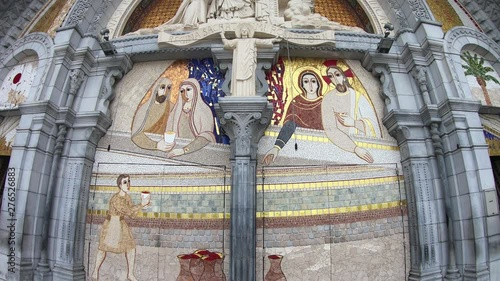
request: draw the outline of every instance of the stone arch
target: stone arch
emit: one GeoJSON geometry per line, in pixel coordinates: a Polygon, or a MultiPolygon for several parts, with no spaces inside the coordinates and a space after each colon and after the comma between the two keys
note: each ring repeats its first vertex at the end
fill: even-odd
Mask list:
{"type": "Polygon", "coordinates": [[[358,4],[362,7],[364,11],[370,20],[375,34],[384,34],[384,29],[383,27],[385,23],[389,22],[389,18],[388,18],[386,13],[383,8],[377,0],[357,0],[358,4]]]}
{"type": "Polygon", "coordinates": [[[448,32],[445,36],[444,52],[446,61],[451,71],[450,71],[452,78],[449,86],[454,88],[454,92],[458,93],[459,97],[468,99],[472,99],[473,97],[470,87],[462,67],[462,63],[460,55],[463,50],[469,50],[477,53],[492,62],[493,68],[500,74],[500,46],[494,41],[486,35],[473,29],[466,27],[455,27],[448,32]]]}
{"type": "Polygon", "coordinates": [[[119,37],[122,33],[128,19],[134,11],[141,1],[142,0],[123,0],[117,8],[111,17],[108,23],[107,22],[107,27],[110,31],[110,38],[119,37]]]}
{"type": "MultiPolygon", "coordinates": [[[[111,17],[108,23],[107,22],[107,27],[110,31],[110,38],[113,38],[121,36],[128,19],[134,11],[139,4],[140,4],[141,0],[123,0],[117,8],[111,17]]],[[[375,33],[380,34],[384,33],[383,25],[389,21],[389,19],[385,10],[377,0],[357,0],[358,4],[362,7],[363,11],[365,12],[371,23],[375,33]]]]}
{"type": "Polygon", "coordinates": [[[21,60],[29,56],[36,56],[38,59],[38,70],[32,84],[30,91],[30,96],[31,100],[47,99],[42,94],[43,90],[46,85],[44,82],[47,78],[50,67],[52,64],[54,53],[53,41],[46,33],[32,33],[15,42],[2,56],[0,59],[0,78],[3,80],[13,66],[17,65],[21,60]]]}

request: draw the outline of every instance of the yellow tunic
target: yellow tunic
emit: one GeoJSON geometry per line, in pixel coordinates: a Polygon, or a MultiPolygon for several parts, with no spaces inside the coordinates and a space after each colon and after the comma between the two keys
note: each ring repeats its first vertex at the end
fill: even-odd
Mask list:
{"type": "Polygon", "coordinates": [[[125,216],[131,217],[136,216],[143,206],[139,205],[133,205],[131,198],[128,194],[121,196],[118,192],[112,196],[112,197],[109,203],[108,217],[103,224],[100,236],[99,245],[99,250],[116,253],[123,253],[135,248],[135,243],[130,230],[126,222],[123,220],[125,216]]]}

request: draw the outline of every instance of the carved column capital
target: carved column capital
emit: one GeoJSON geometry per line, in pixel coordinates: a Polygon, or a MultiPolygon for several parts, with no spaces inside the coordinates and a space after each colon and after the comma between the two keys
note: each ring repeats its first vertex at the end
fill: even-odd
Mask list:
{"type": "Polygon", "coordinates": [[[272,106],[265,97],[250,97],[246,98],[238,97],[224,97],[219,99],[219,103],[214,106],[222,127],[231,139],[232,157],[242,156],[246,156],[252,159],[256,159],[257,144],[271,120],[272,114],[272,106]]]}

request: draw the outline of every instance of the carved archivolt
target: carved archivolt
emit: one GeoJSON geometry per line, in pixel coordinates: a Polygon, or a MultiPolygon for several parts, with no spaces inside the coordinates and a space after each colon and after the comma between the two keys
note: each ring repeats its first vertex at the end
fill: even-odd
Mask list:
{"type": "Polygon", "coordinates": [[[375,33],[380,34],[384,34],[384,30],[385,31],[383,27],[385,23],[389,22],[389,20],[385,12],[382,7],[377,0],[358,0],[358,3],[363,9],[368,16],[372,23],[375,33]]]}
{"type": "Polygon", "coordinates": [[[32,33],[17,41],[9,47],[0,59],[0,79],[4,79],[11,68],[13,66],[26,57],[35,55],[38,59],[38,69],[32,85],[37,85],[36,92],[34,93],[30,93],[30,95],[34,100],[45,99],[41,95],[44,85],[43,81],[47,80],[48,71],[53,60],[54,52],[53,41],[46,33],[32,33]]]}
{"type": "MultiPolygon", "coordinates": [[[[115,38],[120,36],[128,19],[135,9],[139,4],[142,0],[123,0],[113,14],[110,19],[106,26],[110,31],[110,37],[115,38]]],[[[377,0],[359,0],[358,2],[370,19],[374,28],[375,33],[382,34],[384,33],[383,25],[389,21],[388,17],[382,7],[377,0]]]]}
{"type": "Polygon", "coordinates": [[[142,0],[123,0],[117,8],[111,17],[106,27],[110,30],[110,38],[114,38],[120,36],[128,19],[138,5],[142,0]]]}
{"type": "Polygon", "coordinates": [[[446,33],[444,40],[445,40],[444,48],[446,60],[451,70],[451,74],[459,95],[462,97],[470,97],[472,94],[464,92],[464,87],[458,84],[461,81],[466,81],[464,72],[462,68],[462,64],[460,56],[463,49],[473,44],[473,49],[481,48],[494,57],[496,61],[500,61],[500,46],[493,41],[493,40],[483,33],[467,27],[455,27],[446,33]]]}

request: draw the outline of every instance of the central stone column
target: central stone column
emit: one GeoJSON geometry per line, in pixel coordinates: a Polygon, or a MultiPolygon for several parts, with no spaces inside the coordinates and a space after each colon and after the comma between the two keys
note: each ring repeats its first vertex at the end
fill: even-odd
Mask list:
{"type": "Polygon", "coordinates": [[[266,97],[221,97],[215,108],[222,127],[231,140],[231,180],[230,239],[230,281],[254,281],[256,276],[256,155],[258,142],[270,122],[272,115],[272,105],[268,102],[266,97]]]}

